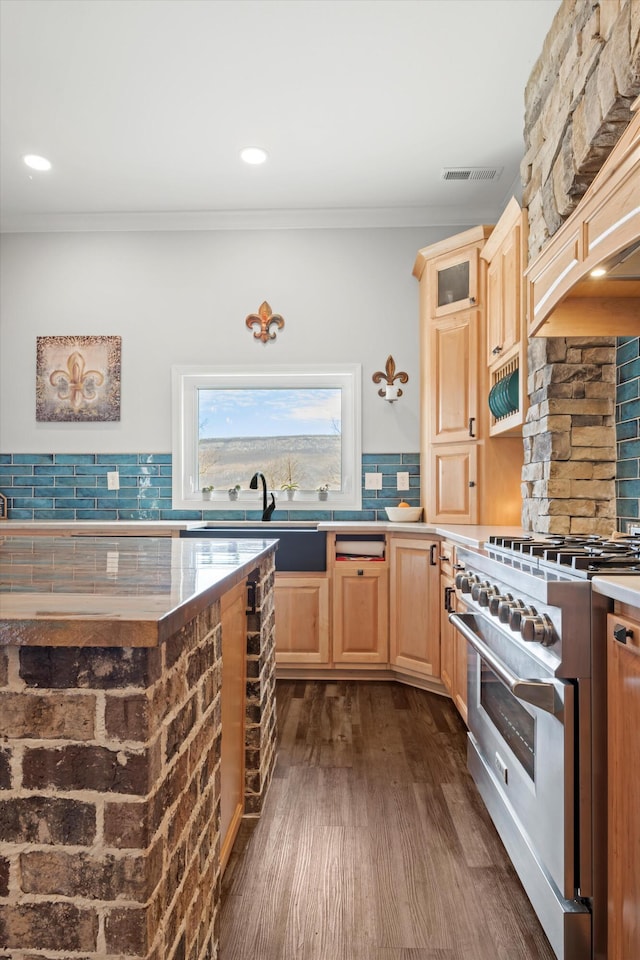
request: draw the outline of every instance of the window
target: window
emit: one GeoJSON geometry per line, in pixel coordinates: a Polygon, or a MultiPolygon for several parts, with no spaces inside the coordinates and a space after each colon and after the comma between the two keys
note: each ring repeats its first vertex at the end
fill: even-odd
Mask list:
{"type": "Polygon", "coordinates": [[[263,492],[248,489],[251,478],[257,470],[265,475],[269,492],[275,493],[278,509],[301,510],[318,508],[319,489],[328,487],[327,509],[361,509],[361,371],[359,365],[335,365],[258,368],[210,367],[173,367],[173,508],[203,508],[203,488],[214,487],[207,509],[242,510],[261,510],[263,492]],[[231,491],[240,486],[236,499],[231,491]]]}

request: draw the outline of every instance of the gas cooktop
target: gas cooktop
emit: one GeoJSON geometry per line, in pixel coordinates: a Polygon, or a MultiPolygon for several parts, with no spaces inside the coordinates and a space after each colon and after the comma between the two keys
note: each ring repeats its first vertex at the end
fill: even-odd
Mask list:
{"type": "Polygon", "coordinates": [[[610,539],[596,535],[551,535],[544,537],[532,536],[517,537],[491,536],[485,547],[486,552],[497,559],[507,559],[520,558],[526,560],[528,567],[552,571],[587,579],[600,574],[618,575],[631,574],[640,575],[640,535],[620,535],[610,539]]]}

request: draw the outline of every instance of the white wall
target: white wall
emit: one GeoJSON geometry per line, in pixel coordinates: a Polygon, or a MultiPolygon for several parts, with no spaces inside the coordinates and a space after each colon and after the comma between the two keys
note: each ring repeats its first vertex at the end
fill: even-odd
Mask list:
{"type": "Polygon", "coordinates": [[[403,229],[233,231],[214,232],[17,234],[2,237],[0,267],[0,453],[171,452],[170,368],[173,363],[290,364],[316,362],[361,362],[363,369],[363,453],[419,450],[418,284],[411,274],[417,249],[465,228],[436,227],[403,229]],[[120,335],[122,339],[122,402],[120,422],[88,425],[35,423],[35,376],[36,336],[71,335],[120,335]],[[267,346],[252,338],[244,319],[265,300],[286,319],[285,329],[267,346]],[[379,399],[371,375],[383,368],[389,353],[410,378],[400,402],[390,405],[379,399]]]}

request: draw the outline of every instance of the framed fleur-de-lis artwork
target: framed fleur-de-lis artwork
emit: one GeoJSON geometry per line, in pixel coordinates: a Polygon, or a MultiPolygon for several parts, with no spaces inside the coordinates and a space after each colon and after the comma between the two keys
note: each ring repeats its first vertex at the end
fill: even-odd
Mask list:
{"type": "Polygon", "coordinates": [[[37,338],[36,403],[36,420],[42,422],[120,421],[121,370],[121,336],[52,336],[37,338]]]}

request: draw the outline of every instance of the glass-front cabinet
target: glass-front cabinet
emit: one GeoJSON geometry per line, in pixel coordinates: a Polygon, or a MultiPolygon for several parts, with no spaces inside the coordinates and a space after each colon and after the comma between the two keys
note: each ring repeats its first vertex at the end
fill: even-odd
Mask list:
{"type": "Polygon", "coordinates": [[[475,306],[479,300],[478,269],[479,252],[477,245],[470,246],[435,259],[429,263],[431,278],[429,285],[432,298],[430,312],[432,317],[440,317],[475,306]]]}

